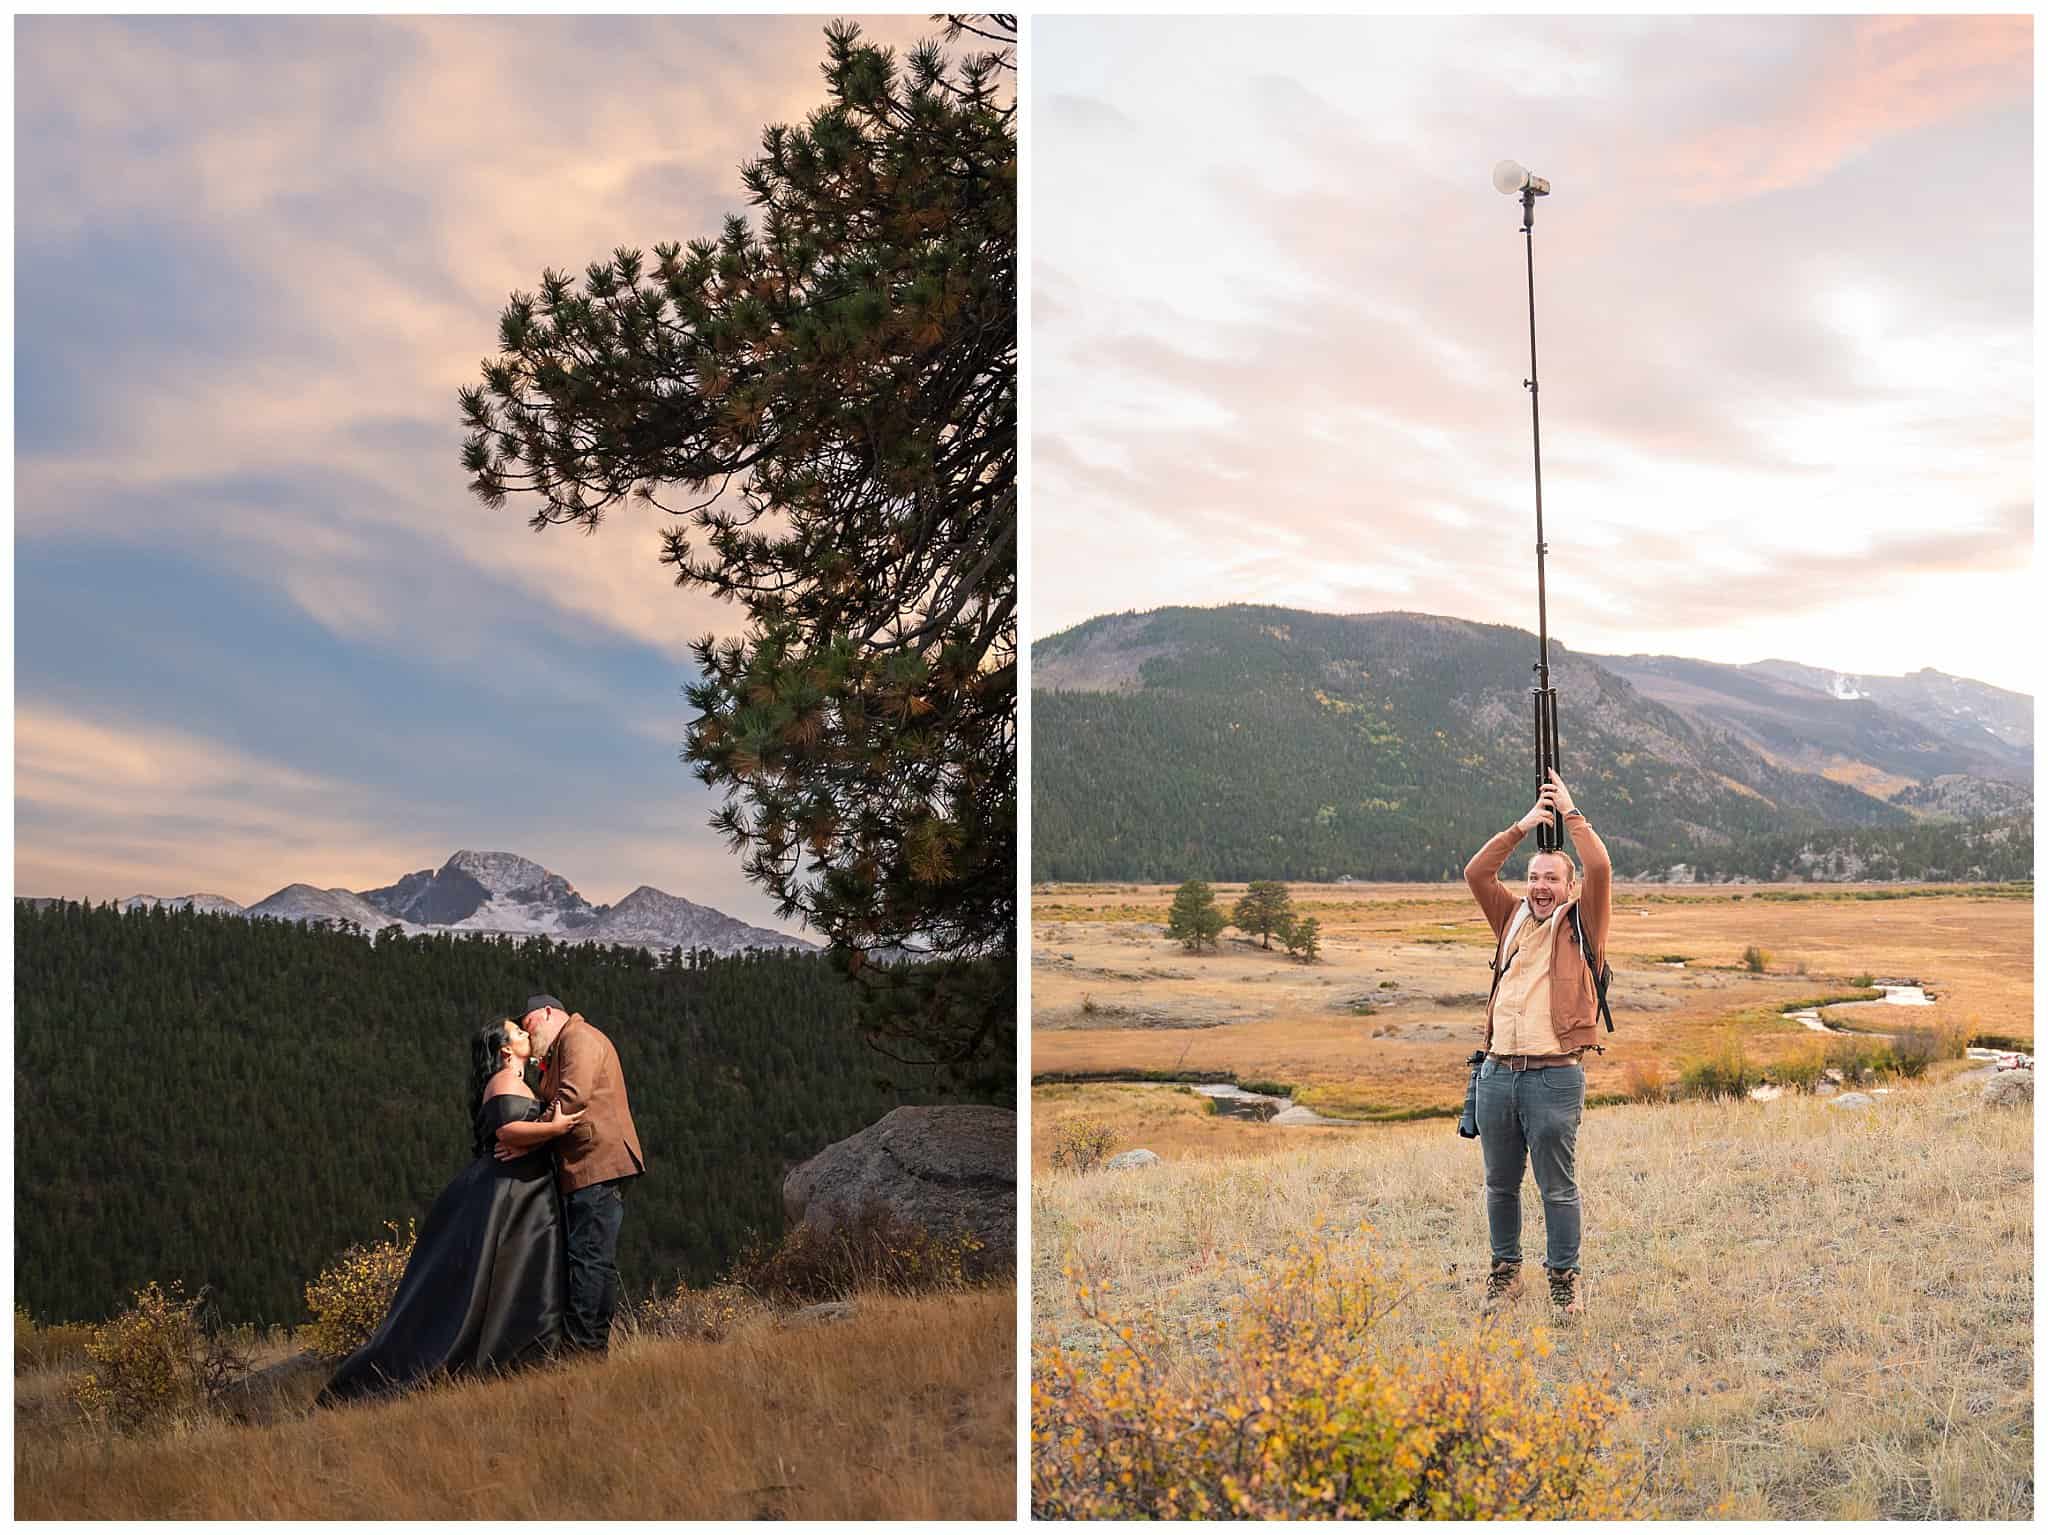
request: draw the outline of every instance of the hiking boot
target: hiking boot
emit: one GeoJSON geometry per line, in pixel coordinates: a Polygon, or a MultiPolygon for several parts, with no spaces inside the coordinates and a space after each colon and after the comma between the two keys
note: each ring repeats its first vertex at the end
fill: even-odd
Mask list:
{"type": "Polygon", "coordinates": [[[1490,1313],[1519,1298],[1524,1292],[1520,1263],[1514,1262],[1494,1262],[1486,1279],[1484,1296],[1480,1310],[1482,1315],[1490,1313]]]}
{"type": "Polygon", "coordinates": [[[1546,1267],[1552,1304],[1561,1315],[1574,1316],[1582,1314],[1584,1307],[1580,1286],[1580,1272],[1575,1269],[1550,1269],[1546,1267]]]}

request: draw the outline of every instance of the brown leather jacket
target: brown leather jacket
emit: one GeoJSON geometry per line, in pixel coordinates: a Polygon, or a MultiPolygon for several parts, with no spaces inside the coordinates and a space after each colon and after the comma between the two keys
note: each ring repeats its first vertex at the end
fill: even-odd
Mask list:
{"type": "MultiPolygon", "coordinates": [[[[1551,960],[1551,1022],[1561,1050],[1569,1052],[1597,1046],[1599,1032],[1597,991],[1590,968],[1578,951],[1570,920],[1555,922],[1551,960]]],[[[1596,965],[1605,955],[1611,923],[1612,864],[1606,849],[1582,813],[1574,813],[1565,822],[1583,869],[1581,888],[1576,901],[1587,940],[1593,950],[1596,965]]],[[[1499,871],[1526,834],[1517,824],[1492,838],[1465,867],[1465,879],[1489,921],[1497,946],[1521,899],[1500,882],[1499,871]]],[[[1490,1000],[1485,1021],[1486,1048],[1491,1048],[1493,1020],[1490,1000]]]]}
{"type": "Polygon", "coordinates": [[[543,1096],[566,1111],[586,1110],[584,1119],[553,1143],[558,1159],[558,1184],[563,1192],[644,1172],[644,1161],[629,1106],[624,1075],[613,1042],[579,1014],[573,1014],[552,1043],[542,1084],[543,1096]]]}

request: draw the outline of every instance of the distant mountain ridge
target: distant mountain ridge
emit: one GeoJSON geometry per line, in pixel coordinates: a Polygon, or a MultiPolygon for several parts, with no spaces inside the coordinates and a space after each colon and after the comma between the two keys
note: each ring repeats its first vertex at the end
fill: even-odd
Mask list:
{"type": "Polygon", "coordinates": [[[1854,677],[1780,661],[1737,666],[1669,656],[1588,657],[1633,684],[1645,696],[1731,730],[1773,762],[1836,779],[1896,804],[1903,789],[1952,775],[2031,788],[2033,771],[2031,699],[1928,670],[1908,678],[1854,677]]]}
{"type": "Polygon", "coordinates": [[[2033,699],[2027,695],[1927,668],[1898,677],[1831,673],[1789,661],[1765,660],[1745,669],[1773,675],[1840,697],[1869,699],[1895,710],[1924,713],[1930,722],[1969,744],[1981,745],[1980,733],[2031,753],[2033,742],[2033,699]]]}
{"type": "MultiPolygon", "coordinates": [[[[1452,879],[1479,843],[1525,810],[1533,794],[1529,685],[1537,640],[1525,630],[1408,612],[1334,616],[1271,607],[1238,606],[1105,615],[1033,645],[1033,866],[1036,879],[1452,879]]],[[[2031,878],[2031,699],[1939,673],[1858,679],[1777,661],[1742,668],[1670,657],[1611,657],[1578,653],[1552,639],[1552,678],[1560,697],[1565,775],[1595,819],[1623,874],[1642,878],[2031,878]]]]}
{"type": "Polygon", "coordinates": [[[813,949],[818,944],[747,923],[711,908],[642,884],[614,906],[593,905],[564,878],[515,853],[460,850],[438,868],[411,872],[392,884],[363,892],[293,883],[246,908],[225,897],[203,893],[174,897],[135,895],[116,903],[123,911],[156,906],[303,922],[353,923],[371,934],[395,923],[409,934],[447,931],[520,936],[542,934],[569,942],[617,944],[664,951],[677,947],[731,954],[750,948],[813,949]]]}

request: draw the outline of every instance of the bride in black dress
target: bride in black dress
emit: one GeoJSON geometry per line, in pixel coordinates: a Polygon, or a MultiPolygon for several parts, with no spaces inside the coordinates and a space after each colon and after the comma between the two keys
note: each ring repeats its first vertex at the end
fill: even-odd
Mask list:
{"type": "Polygon", "coordinates": [[[546,1111],[527,1089],[524,1072],[532,1053],[531,1039],[516,1021],[504,1020],[486,1026],[473,1038],[473,1160],[439,1196],[423,1224],[388,1312],[369,1342],[346,1358],[318,1398],[322,1406],[398,1389],[435,1376],[510,1369],[554,1354],[562,1340],[565,1299],[564,1239],[551,1145],[583,1116],[546,1111]],[[523,1155],[502,1162],[492,1155],[499,1143],[523,1155]]]}

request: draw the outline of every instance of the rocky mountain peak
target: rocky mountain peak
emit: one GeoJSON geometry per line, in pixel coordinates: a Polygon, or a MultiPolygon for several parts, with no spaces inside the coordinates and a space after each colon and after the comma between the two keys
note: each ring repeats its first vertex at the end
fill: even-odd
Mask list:
{"type": "Polygon", "coordinates": [[[510,852],[459,850],[448,859],[441,869],[442,874],[457,873],[467,876],[494,896],[541,887],[551,878],[559,879],[539,864],[522,856],[510,852]]]}
{"type": "Polygon", "coordinates": [[[124,909],[161,905],[287,920],[352,924],[370,934],[397,923],[405,932],[444,931],[546,936],[568,943],[619,943],[663,951],[678,947],[730,953],[749,948],[816,948],[811,941],[751,925],[716,910],[642,883],[613,907],[594,906],[565,879],[532,860],[512,852],[463,849],[436,868],[411,871],[389,886],[360,891],[292,883],[245,910],[229,899],[204,893],[168,898],[143,893],[120,903],[124,909]]]}

